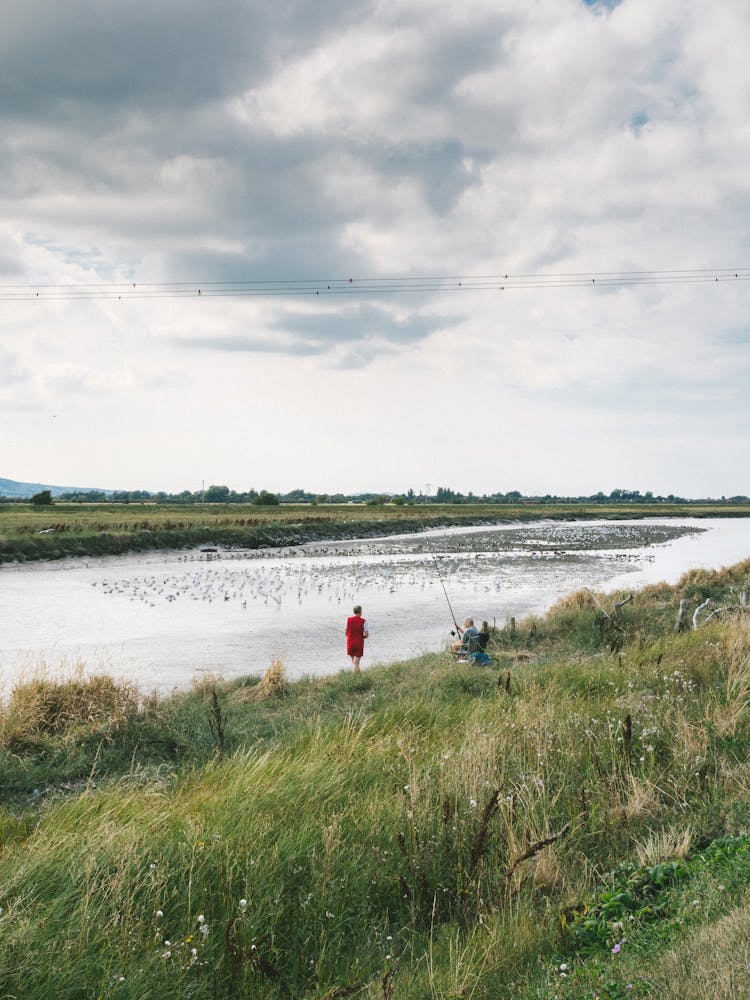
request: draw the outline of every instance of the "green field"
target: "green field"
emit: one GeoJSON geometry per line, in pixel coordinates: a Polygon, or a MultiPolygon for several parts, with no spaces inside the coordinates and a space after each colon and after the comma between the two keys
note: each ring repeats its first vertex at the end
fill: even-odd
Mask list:
{"type": "Polygon", "coordinates": [[[421,530],[425,527],[574,518],[721,517],[750,517],[750,505],[730,504],[544,504],[492,505],[486,504],[426,505],[284,505],[265,507],[250,505],[72,504],[56,503],[50,508],[8,503],[0,505],[0,562],[99,555],[210,544],[256,548],[263,545],[275,546],[327,538],[345,538],[421,530]]]}
{"type": "Polygon", "coordinates": [[[210,682],[160,701],[104,678],[40,679],[18,688],[0,712],[0,994],[9,998],[258,998],[406,1000],[532,998],[734,998],[750,995],[750,626],[746,616],[750,561],[720,572],[690,571],[676,586],[652,585],[618,608],[625,595],[572,594],[546,614],[494,633],[492,670],[453,663],[448,654],[288,685],[279,666],[260,681],[210,682]],[[692,610],[708,596],[724,611],[698,629],[674,633],[679,599],[692,610]]]}

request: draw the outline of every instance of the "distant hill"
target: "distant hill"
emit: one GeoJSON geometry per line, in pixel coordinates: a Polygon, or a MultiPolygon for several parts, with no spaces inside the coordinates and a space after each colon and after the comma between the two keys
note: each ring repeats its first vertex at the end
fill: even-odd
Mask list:
{"type": "MultiPolygon", "coordinates": [[[[89,487],[74,487],[56,486],[47,484],[19,482],[10,479],[0,478],[0,496],[16,499],[26,499],[44,490],[49,490],[54,497],[59,497],[69,493],[87,492],[91,489],[97,489],[89,487]]],[[[111,492],[103,489],[102,492],[111,492]]]]}

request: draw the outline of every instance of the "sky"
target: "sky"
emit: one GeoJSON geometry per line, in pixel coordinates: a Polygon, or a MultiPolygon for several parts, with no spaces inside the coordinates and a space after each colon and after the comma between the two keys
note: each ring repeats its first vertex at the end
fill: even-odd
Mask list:
{"type": "Polygon", "coordinates": [[[196,490],[211,484],[285,492],[434,492],[439,485],[464,492],[579,495],[624,488],[690,497],[750,495],[750,280],[665,281],[750,267],[750,73],[750,6],[743,0],[467,0],[458,6],[418,0],[213,0],[127,0],[0,0],[0,477],[102,489],[196,490]],[[279,295],[197,295],[197,289],[265,288],[228,282],[277,282],[279,295]],[[343,294],[288,294],[307,282],[345,282],[343,294]],[[425,278],[465,277],[466,283],[417,288],[425,278]],[[557,275],[593,275],[598,280],[552,286],[557,275]],[[656,280],[606,283],[603,277],[627,272],[656,280]],[[401,291],[372,291],[374,279],[399,280],[401,291]],[[476,276],[495,276],[484,288],[469,287],[476,276]],[[162,294],[167,285],[189,292],[184,297],[162,294]],[[521,288],[514,276],[540,275],[521,288]]]}

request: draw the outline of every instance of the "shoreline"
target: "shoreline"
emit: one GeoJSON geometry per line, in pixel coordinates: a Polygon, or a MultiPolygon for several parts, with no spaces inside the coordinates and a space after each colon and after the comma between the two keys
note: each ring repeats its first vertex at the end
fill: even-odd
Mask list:
{"type": "Polygon", "coordinates": [[[393,532],[388,538],[315,542],[296,550],[222,551],[215,554],[160,552],[20,564],[0,575],[9,623],[2,663],[6,685],[34,660],[53,664],[79,661],[165,693],[188,686],[208,672],[229,679],[245,674],[262,675],[274,658],[282,660],[291,677],[330,675],[342,667],[333,637],[346,593],[365,600],[369,614],[377,624],[375,645],[368,649],[367,663],[391,664],[404,658],[442,650],[451,625],[428,545],[430,535],[453,576],[446,584],[455,610],[492,622],[543,614],[557,601],[586,586],[603,593],[660,581],[675,582],[680,574],[696,566],[718,569],[750,556],[750,521],[737,519],[633,518],[620,520],[534,521],[449,527],[429,525],[426,535],[393,532]],[[654,545],[652,557],[641,560],[642,548],[654,545]],[[486,555],[477,562],[472,554],[476,544],[486,555]],[[405,638],[400,624],[413,621],[405,638]],[[364,581],[369,590],[367,598],[359,585],[364,581]],[[30,627],[13,624],[27,619],[30,627]]]}
{"type": "MultiPolygon", "coordinates": [[[[270,519],[262,524],[234,526],[219,523],[188,527],[150,527],[89,532],[65,524],[36,529],[28,527],[14,537],[0,536],[0,566],[38,562],[52,562],[68,558],[87,558],[149,552],[182,551],[204,545],[230,551],[234,549],[279,549],[317,542],[383,538],[441,528],[495,526],[544,521],[641,520],[655,517],[669,519],[687,517],[705,520],[750,517],[750,507],[683,505],[667,508],[662,505],[616,506],[539,505],[535,508],[519,507],[496,512],[483,505],[479,511],[446,511],[428,515],[403,517],[400,512],[372,518],[322,518],[278,523],[270,519]]],[[[231,513],[223,509],[210,515],[225,518],[231,513]]],[[[48,514],[48,522],[64,514],[48,514]]],[[[0,531],[4,524],[0,507],[0,531]]]]}

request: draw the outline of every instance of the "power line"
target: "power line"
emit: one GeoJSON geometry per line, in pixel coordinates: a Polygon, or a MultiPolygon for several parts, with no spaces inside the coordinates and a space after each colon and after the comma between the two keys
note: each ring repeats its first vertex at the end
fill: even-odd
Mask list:
{"type": "Polygon", "coordinates": [[[213,298],[364,296],[415,293],[421,294],[578,288],[608,288],[641,285],[700,284],[750,280],[750,268],[695,268],[633,271],[571,272],[528,274],[463,275],[443,276],[404,276],[321,279],[279,279],[185,282],[126,282],[117,283],[0,285],[0,302],[44,300],[48,301],[213,298]]]}

